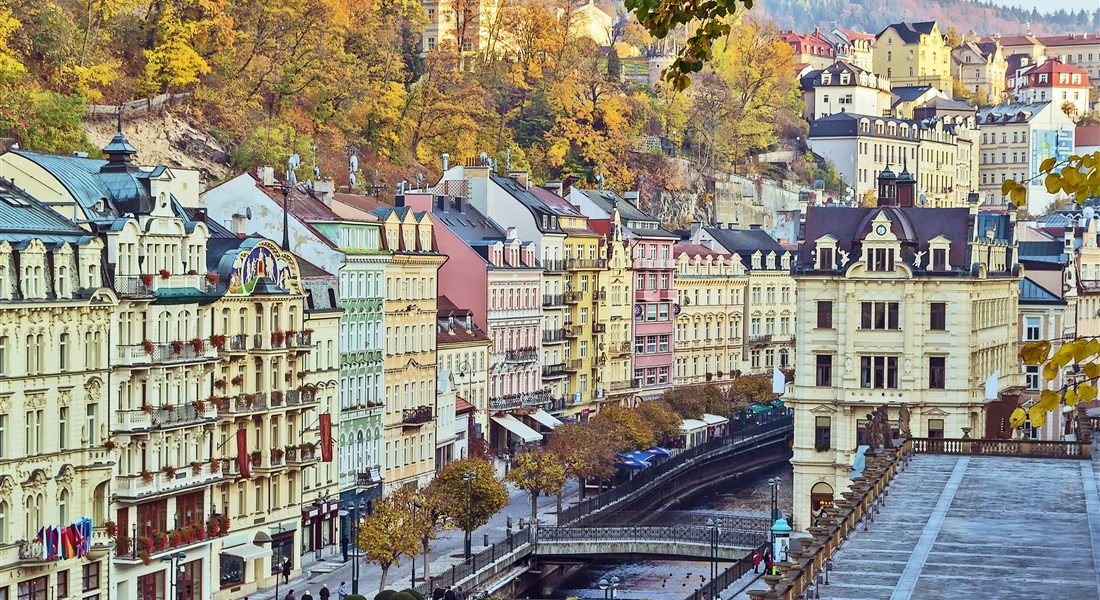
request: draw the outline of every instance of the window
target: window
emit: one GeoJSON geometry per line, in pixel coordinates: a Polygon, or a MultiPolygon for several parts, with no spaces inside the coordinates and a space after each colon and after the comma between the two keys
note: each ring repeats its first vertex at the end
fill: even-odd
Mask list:
{"type": "Polygon", "coordinates": [[[1036,391],[1040,390],[1039,367],[1038,365],[1025,365],[1026,390],[1031,391],[1036,391]]]}
{"type": "Polygon", "coordinates": [[[670,312],[669,304],[665,303],[659,304],[659,321],[668,321],[670,312]]]}
{"type": "Polygon", "coordinates": [[[69,576],[69,572],[66,570],[62,570],[57,573],[56,598],[66,598],[69,594],[68,588],[69,576]]]}
{"type": "Polygon", "coordinates": [[[815,449],[819,451],[824,451],[831,448],[831,418],[826,416],[819,416],[815,418],[815,449]]]}
{"type": "Polygon", "coordinates": [[[1025,317],[1025,341],[1039,341],[1041,338],[1041,321],[1039,317],[1025,317]]]}
{"type": "MultiPolygon", "coordinates": [[[[67,449],[69,444],[68,439],[69,438],[68,425],[69,407],[60,407],[58,420],[59,438],[59,449],[63,450],[67,449]]],[[[2,452],[0,452],[0,456],[2,456],[2,452]]]]}
{"type": "Polygon", "coordinates": [[[17,585],[18,600],[47,600],[48,575],[46,575],[27,581],[19,582],[17,585]]]}
{"type": "Polygon", "coordinates": [[[635,338],[635,354],[643,354],[645,351],[645,336],[639,336],[635,338]]]}
{"type": "Polygon", "coordinates": [[[100,577],[100,564],[99,561],[83,565],[82,578],[82,591],[86,592],[95,590],[100,587],[99,581],[100,577]]]}
{"type": "Polygon", "coordinates": [[[940,356],[929,357],[929,389],[945,389],[945,373],[946,357],[940,356]]]}
{"type": "Polygon", "coordinates": [[[944,419],[928,419],[928,431],[927,438],[944,438],[944,419]]]}
{"type": "Polygon", "coordinates": [[[165,571],[159,571],[138,578],[138,593],[137,600],[163,600],[166,598],[165,581],[165,571]]]}
{"type": "Polygon", "coordinates": [[[929,328],[932,330],[942,331],[946,330],[946,303],[940,302],[933,302],[930,306],[930,324],[929,328]]]}
{"type": "Polygon", "coordinates": [[[896,389],[898,385],[898,358],[894,356],[860,356],[861,370],[861,386],[865,388],[886,389],[896,389]]]}
{"type": "Polygon", "coordinates": [[[655,304],[650,304],[646,306],[646,321],[657,321],[657,316],[658,306],[655,304]]]}
{"type": "Polygon", "coordinates": [[[70,338],[68,333],[62,333],[59,338],[59,367],[62,372],[69,370],[69,358],[70,338]]]}
{"type": "Polygon", "coordinates": [[[932,250],[932,269],[935,271],[945,271],[947,262],[946,257],[946,249],[942,248],[936,248],[932,250]]]}
{"type": "Polygon", "coordinates": [[[820,269],[825,270],[833,270],[833,248],[829,247],[824,247],[819,249],[819,253],[820,269]]]}
{"type": "Polygon", "coordinates": [[[659,342],[658,351],[662,353],[666,353],[669,351],[669,347],[670,335],[659,335],[659,342]]]}
{"type": "Polygon", "coordinates": [[[894,330],[899,329],[898,303],[894,302],[861,302],[861,329],[894,330]]]}
{"type": "Polygon", "coordinates": [[[880,272],[889,272],[894,270],[894,255],[891,248],[873,248],[868,250],[869,258],[869,270],[880,272]]]}
{"type": "Polygon", "coordinates": [[[832,316],[832,301],[817,301],[817,328],[822,329],[833,329],[832,316]]]}
{"type": "Polygon", "coordinates": [[[760,366],[760,359],[761,355],[760,350],[754,350],[756,349],[750,351],[750,365],[752,369],[758,369],[760,366]]]}
{"type": "Polygon", "coordinates": [[[831,386],[831,373],[833,356],[828,354],[819,354],[815,356],[816,364],[816,385],[820,387],[823,386],[831,386]]]}

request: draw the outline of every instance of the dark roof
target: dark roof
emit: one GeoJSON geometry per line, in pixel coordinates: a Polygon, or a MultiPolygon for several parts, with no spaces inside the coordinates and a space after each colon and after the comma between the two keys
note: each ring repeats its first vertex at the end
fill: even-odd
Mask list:
{"type": "Polygon", "coordinates": [[[1021,260],[1026,260],[1036,258],[1066,258],[1063,241],[1022,241],[1018,243],[1018,253],[1021,260]]]}
{"type": "Polygon", "coordinates": [[[211,239],[216,238],[230,238],[237,239],[239,236],[216,221],[208,219],[206,208],[188,207],[181,207],[181,211],[190,222],[201,222],[205,224],[209,231],[211,239]]]}
{"type": "MultiPolygon", "coordinates": [[[[969,208],[909,208],[895,207],[857,208],[811,205],[806,212],[804,240],[800,247],[800,262],[804,269],[813,269],[817,240],[827,235],[836,237],[838,250],[848,252],[853,256],[859,256],[862,240],[870,231],[872,221],[883,211],[892,223],[891,230],[902,242],[902,259],[910,263],[916,252],[927,252],[929,241],[940,236],[950,241],[949,262],[956,268],[968,264],[968,246],[970,222],[969,208]]],[[[997,215],[1004,217],[1006,225],[1009,219],[1007,215],[997,215]]]]}
{"type": "Polygon", "coordinates": [[[446,295],[439,295],[437,302],[437,343],[441,344],[476,341],[490,341],[489,336],[473,322],[473,315],[472,310],[458,307],[446,295]],[[465,327],[468,319],[471,328],[465,327]]]}
{"type": "Polygon", "coordinates": [[[637,206],[626,200],[613,191],[604,190],[578,189],[582,193],[604,211],[610,214],[613,209],[618,211],[624,227],[636,236],[641,237],[680,239],[678,235],[661,228],[658,220],[639,209],[637,206]]]}
{"type": "Polygon", "coordinates": [[[106,221],[125,214],[148,214],[153,208],[153,202],[149,190],[149,176],[163,173],[163,167],[152,171],[144,171],[131,166],[122,170],[106,168],[110,164],[105,160],[79,157],[44,154],[19,150],[14,153],[33,162],[54,175],[94,221],[98,213],[91,209],[102,200],[106,200],[107,208],[106,221]]]}
{"type": "Polygon", "coordinates": [[[892,87],[891,91],[897,98],[894,103],[901,102],[909,102],[917,100],[924,94],[928,92],[933,87],[928,85],[921,85],[919,86],[906,86],[892,87]]]}
{"type": "Polygon", "coordinates": [[[1055,294],[1044,288],[1029,278],[1024,276],[1019,283],[1019,303],[1038,303],[1065,304],[1064,300],[1055,294]]]}
{"type": "Polygon", "coordinates": [[[943,110],[951,110],[964,111],[972,114],[976,114],[977,108],[964,101],[949,99],[937,96],[921,104],[919,108],[933,108],[943,110]]]}
{"type": "Polygon", "coordinates": [[[921,35],[930,35],[934,26],[936,25],[936,21],[929,21],[925,22],[904,22],[893,24],[888,26],[875,37],[880,37],[884,34],[886,30],[894,29],[901,39],[906,43],[919,43],[921,35]]]}
{"type": "Polygon", "coordinates": [[[34,239],[38,239],[48,246],[52,244],[65,242],[77,244],[85,243],[93,237],[75,224],[7,180],[0,177],[0,240],[16,244],[34,239]]]}
{"type": "Polygon", "coordinates": [[[561,233],[561,229],[557,219],[549,220],[545,225],[540,216],[559,216],[563,214],[571,214],[575,212],[559,208],[553,208],[548,206],[540,200],[524,185],[512,178],[490,174],[490,179],[500,187],[529,209],[535,217],[535,223],[541,232],[561,233]]]}
{"type": "Polygon", "coordinates": [[[722,229],[715,227],[706,227],[706,232],[714,238],[728,253],[740,255],[743,260],[758,250],[764,254],[785,252],[782,246],[762,229],[722,229]]]}
{"type": "Polygon", "coordinates": [[[1050,105],[1050,101],[1042,101],[1028,104],[1024,103],[1001,104],[983,108],[978,111],[979,125],[1011,123],[1021,123],[1029,121],[1050,105]]]}

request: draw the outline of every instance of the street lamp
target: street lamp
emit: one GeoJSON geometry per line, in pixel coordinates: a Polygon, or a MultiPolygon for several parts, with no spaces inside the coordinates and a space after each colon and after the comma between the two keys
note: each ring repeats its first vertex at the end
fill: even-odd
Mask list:
{"type": "Polygon", "coordinates": [[[773,522],[780,517],[777,506],[778,498],[778,490],[781,479],[778,477],[774,477],[767,480],[771,490],[771,519],[773,522]]]}
{"type": "Polygon", "coordinates": [[[711,598],[717,600],[718,598],[717,582],[718,574],[718,546],[722,523],[721,519],[711,519],[707,518],[706,525],[709,529],[710,537],[711,561],[711,576],[710,580],[711,590],[711,598]]]}
{"type": "MultiPolygon", "coordinates": [[[[352,560],[352,593],[357,595],[358,591],[359,565],[358,563],[359,553],[358,538],[359,522],[360,512],[365,513],[367,506],[365,501],[360,500],[358,504],[351,502],[351,511],[343,510],[339,511],[340,516],[345,517],[350,514],[352,517],[352,523],[351,527],[352,535],[352,541],[354,552],[352,560]]],[[[275,597],[278,598],[278,590],[275,597]]]]}
{"type": "Polygon", "coordinates": [[[471,528],[472,506],[472,485],[477,476],[476,472],[463,473],[462,479],[466,484],[466,507],[465,530],[464,560],[469,561],[471,557],[471,528]]]}
{"type": "Polygon", "coordinates": [[[173,576],[171,581],[172,595],[178,600],[182,597],[182,591],[179,584],[180,576],[184,568],[179,565],[179,561],[186,559],[186,554],[182,552],[177,552],[167,556],[162,557],[162,562],[170,564],[172,568],[172,572],[173,576]]]}
{"type": "Polygon", "coordinates": [[[288,198],[291,188],[289,182],[284,182],[281,188],[281,190],[283,197],[283,230],[282,249],[289,252],[288,214],[288,198]]]}
{"type": "Polygon", "coordinates": [[[620,579],[616,576],[612,576],[610,579],[606,578],[601,578],[598,584],[599,588],[604,591],[604,600],[614,600],[616,588],[620,585],[620,579]]]}

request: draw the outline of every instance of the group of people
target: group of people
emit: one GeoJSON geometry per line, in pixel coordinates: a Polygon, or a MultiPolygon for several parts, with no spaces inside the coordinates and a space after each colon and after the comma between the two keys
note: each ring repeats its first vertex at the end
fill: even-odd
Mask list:
{"type": "Polygon", "coordinates": [[[453,589],[449,585],[445,588],[437,586],[432,592],[431,600],[467,600],[467,593],[463,590],[462,586],[458,586],[453,589]]]}
{"type": "MultiPolygon", "coordinates": [[[[303,592],[300,599],[296,597],[293,589],[288,591],[287,595],[285,596],[284,600],[314,600],[309,590],[303,592]]],[[[322,585],[318,595],[320,600],[330,600],[331,593],[326,583],[322,585]]],[[[342,581],[337,591],[337,600],[344,600],[348,593],[345,582],[342,581]]]]}
{"type": "Polygon", "coordinates": [[[759,568],[763,563],[764,567],[764,573],[768,574],[772,573],[773,567],[773,559],[771,553],[771,551],[766,549],[763,554],[758,550],[753,553],[754,574],[760,572],[759,568]]]}

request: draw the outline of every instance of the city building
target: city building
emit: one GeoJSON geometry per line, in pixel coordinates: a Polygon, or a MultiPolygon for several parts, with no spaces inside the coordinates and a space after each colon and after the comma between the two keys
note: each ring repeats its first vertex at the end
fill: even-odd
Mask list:
{"type": "Polygon", "coordinates": [[[810,121],[836,113],[846,112],[871,115],[889,116],[893,100],[889,79],[862,69],[852,64],[838,60],[821,70],[811,71],[801,78],[804,100],[807,108],[804,116],[810,121]]]}
{"type": "Polygon", "coordinates": [[[624,235],[624,229],[619,212],[613,209],[608,220],[596,222],[590,220],[590,226],[599,230],[605,238],[607,263],[607,268],[600,272],[598,289],[606,293],[605,299],[597,305],[597,322],[604,324],[607,332],[599,349],[607,354],[607,363],[603,370],[603,386],[606,391],[606,401],[621,405],[631,402],[633,377],[632,360],[634,350],[633,321],[634,294],[631,251],[624,235]]]}
{"type": "Polygon", "coordinates": [[[497,17],[498,4],[489,0],[427,0],[423,4],[426,20],[421,38],[420,52],[422,56],[433,50],[437,45],[446,44],[458,49],[465,55],[483,49],[489,42],[489,31],[497,17]]]}
{"type": "Polygon", "coordinates": [[[889,116],[901,119],[913,119],[916,108],[938,98],[946,98],[948,96],[933,86],[927,85],[920,85],[916,86],[896,86],[891,89],[893,100],[889,116]]]}
{"type": "MultiPolygon", "coordinates": [[[[656,399],[673,384],[675,317],[675,261],[672,255],[672,247],[679,237],[661,228],[659,221],[638,209],[638,192],[627,192],[625,198],[607,190],[586,190],[571,188],[568,197],[571,203],[587,216],[590,225],[598,232],[611,231],[613,215],[617,213],[623,238],[630,251],[633,276],[633,386],[637,400],[656,399]]],[[[621,339],[613,333],[611,340],[621,339]]]]}
{"type": "Polygon", "coordinates": [[[493,342],[490,338],[474,321],[473,312],[467,308],[459,308],[445,295],[440,295],[437,302],[436,343],[438,372],[448,372],[456,384],[458,398],[463,400],[471,407],[470,418],[474,419],[473,430],[483,440],[488,441],[489,413],[487,406],[489,395],[489,368],[493,342]]]}
{"type": "MultiPolygon", "coordinates": [[[[106,160],[15,151],[0,155],[4,176],[18,179],[30,194],[81,225],[89,237],[98,237],[105,246],[103,271],[84,271],[84,288],[98,288],[100,273],[106,273],[118,298],[106,338],[96,339],[94,330],[83,332],[84,363],[111,369],[102,383],[104,398],[86,406],[81,425],[89,448],[110,441],[113,476],[109,489],[92,490],[95,516],[108,511],[114,535],[113,558],[87,569],[94,588],[107,587],[106,597],[164,597],[175,580],[179,597],[191,600],[206,598],[219,588],[211,545],[220,545],[230,518],[212,489],[224,480],[214,426],[219,414],[210,399],[218,352],[209,338],[214,333],[211,305],[219,296],[207,271],[207,224],[191,218],[181,207],[195,201],[199,190],[197,173],[163,167],[141,168],[133,160],[137,152],[122,133],[121,125],[105,149],[106,160]],[[168,565],[161,558],[181,555],[168,565]]],[[[87,244],[73,253],[78,265],[94,265],[87,244]]],[[[35,519],[46,518],[37,508],[46,499],[34,498],[35,519]]],[[[45,414],[34,411],[23,418],[44,420],[45,414]]],[[[74,389],[83,390],[97,381],[93,377],[74,389]]],[[[57,484],[42,480],[42,492],[57,484]]],[[[69,589],[83,584],[74,578],[69,589]]]]}
{"type": "Polygon", "coordinates": [[[791,47],[793,53],[794,63],[802,65],[807,65],[814,69],[823,69],[834,63],[836,59],[833,43],[815,27],[812,34],[804,34],[791,31],[783,31],[778,34],[779,39],[791,47]]]}
{"type": "Polygon", "coordinates": [[[676,320],[675,349],[675,379],[680,384],[696,384],[722,381],[736,377],[741,371],[742,365],[744,301],[748,279],[738,258],[697,244],[678,243],[673,250],[677,265],[676,284],[679,311],[676,320]]]}
{"type": "Polygon", "coordinates": [[[872,410],[887,404],[894,434],[927,438],[996,437],[1007,435],[1007,417],[1016,406],[1022,380],[1017,364],[1019,268],[1016,262],[1015,214],[979,215],[976,202],[968,208],[930,209],[910,208],[916,184],[886,171],[879,176],[878,208],[809,207],[795,278],[798,286],[798,342],[794,380],[783,400],[794,412],[794,521],[801,530],[814,524],[813,516],[848,487],[858,448],[872,440],[861,429],[872,410]]]}
{"type": "Polygon", "coordinates": [[[950,93],[952,87],[951,60],[951,48],[945,43],[942,32],[935,21],[922,22],[903,22],[889,25],[877,35],[872,47],[874,73],[888,77],[895,86],[911,86],[930,85],[942,92],[950,93]]]}
{"type": "Polygon", "coordinates": [[[433,218],[430,213],[415,211],[405,205],[405,198],[398,194],[393,207],[378,208],[371,211],[383,223],[382,247],[393,255],[385,267],[384,326],[384,356],[383,433],[385,458],[383,462],[384,494],[403,486],[421,487],[429,483],[435,472],[435,395],[437,391],[436,328],[439,269],[447,259],[436,247],[433,218]]]}
{"type": "Polygon", "coordinates": [[[1075,322],[1075,334],[1080,337],[1100,337],[1100,225],[1095,215],[1095,209],[1086,208],[1082,211],[1086,217],[1078,229],[1080,241],[1075,245],[1075,251],[1072,257],[1075,280],[1077,284],[1077,308],[1075,322]]]}
{"type": "Polygon", "coordinates": [[[937,97],[917,107],[914,111],[914,118],[919,121],[938,120],[951,129],[955,135],[956,147],[954,166],[955,170],[953,194],[927,197],[928,202],[927,207],[938,208],[962,207],[971,192],[978,192],[980,145],[980,134],[977,124],[977,109],[965,102],[937,97]]]}
{"type": "Polygon", "coordinates": [[[109,393],[112,323],[118,299],[101,278],[105,270],[103,241],[65,218],[6,179],[0,178],[0,598],[36,598],[85,593],[109,597],[109,553],[116,540],[108,509],[111,500],[113,467],[118,451],[110,426],[118,399],[109,393]],[[81,551],[68,556],[44,547],[41,530],[66,531],[74,525],[91,540],[81,551]]]}
{"type": "Polygon", "coordinates": [[[1036,38],[1037,45],[1041,45],[1041,51],[1047,56],[1067,65],[1071,65],[1083,70],[1091,77],[1100,78],[1100,37],[1095,33],[1074,33],[1051,36],[1043,36],[1036,38]]]}
{"type": "Polygon", "coordinates": [[[930,206],[938,202],[958,202],[955,179],[958,173],[956,164],[959,143],[955,124],[947,124],[942,120],[911,120],[868,116],[851,113],[839,113],[811,122],[808,143],[809,148],[832,163],[843,180],[854,189],[857,199],[873,197],[875,180],[879,172],[890,166],[902,166],[912,174],[919,184],[917,201],[919,205],[930,206]]]}
{"type": "Polygon", "coordinates": [[[995,104],[1004,100],[1007,71],[1007,63],[1002,46],[998,41],[978,42],[968,40],[951,51],[952,74],[962,87],[972,94],[982,104],[995,104]]]}
{"type": "Polygon", "coordinates": [[[1054,103],[1047,101],[1030,104],[1014,103],[983,108],[978,111],[978,124],[981,131],[980,154],[980,193],[984,206],[1007,206],[1009,198],[1001,193],[1001,186],[1007,178],[1022,183],[1027,181],[1027,211],[1034,215],[1042,214],[1058,196],[1047,192],[1044,181],[1038,176],[1042,162],[1048,158],[1064,161],[1074,152],[1075,126],[1068,116],[1054,103]]]}
{"type": "Polygon", "coordinates": [[[872,46],[876,36],[872,34],[841,28],[834,28],[827,37],[833,42],[835,55],[837,59],[851,64],[865,71],[873,71],[873,57],[872,46]]]}
{"type": "Polygon", "coordinates": [[[1018,102],[1033,104],[1049,101],[1074,120],[1085,114],[1090,108],[1090,87],[1088,73],[1082,69],[1053,60],[1047,60],[1041,64],[1021,71],[1014,83],[1013,95],[1018,102]]]}
{"type": "Polygon", "coordinates": [[[592,0],[587,0],[582,3],[574,5],[570,16],[571,22],[577,29],[579,35],[591,40],[601,47],[610,47],[615,36],[616,19],[614,14],[610,14],[592,0]]]}
{"type": "Polygon", "coordinates": [[[736,264],[734,271],[747,277],[741,294],[734,286],[734,300],[742,300],[737,309],[741,314],[741,331],[737,333],[741,343],[739,372],[755,374],[771,374],[774,367],[788,368],[794,363],[797,292],[792,272],[795,255],[756,225],[748,229],[731,229],[719,227],[707,227],[694,230],[688,240],[712,251],[729,255],[736,264]]]}

